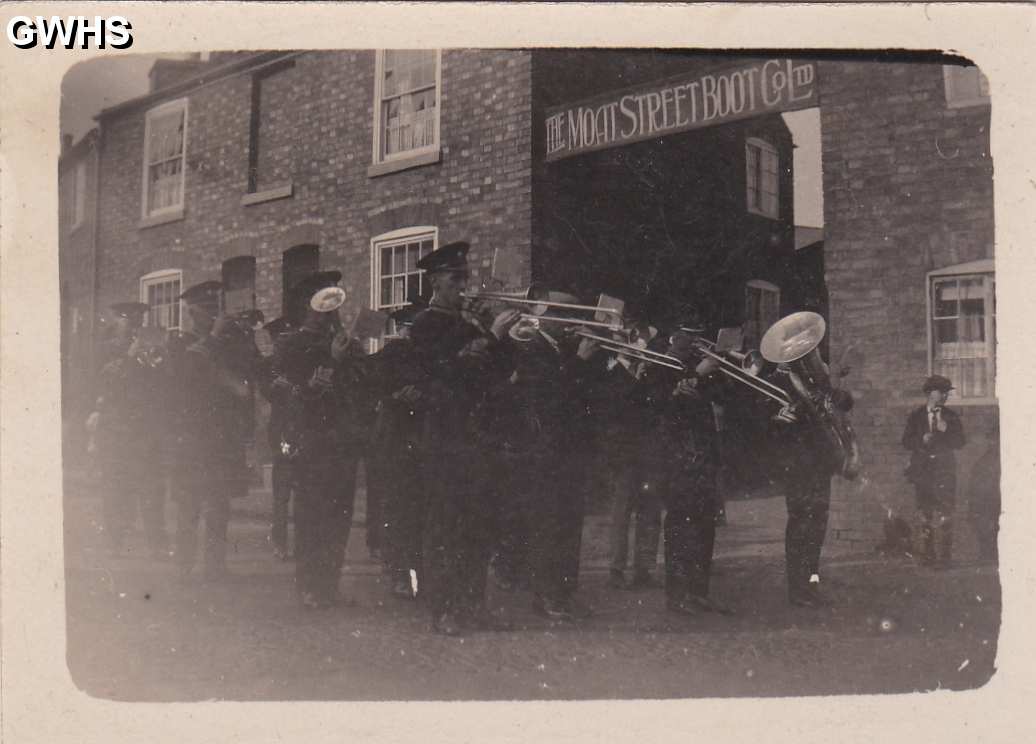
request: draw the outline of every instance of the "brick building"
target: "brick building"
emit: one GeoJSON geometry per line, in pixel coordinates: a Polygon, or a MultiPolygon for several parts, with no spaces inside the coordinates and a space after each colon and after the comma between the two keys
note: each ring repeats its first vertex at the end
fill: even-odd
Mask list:
{"type": "Polygon", "coordinates": [[[98,317],[94,269],[96,258],[96,186],[98,155],[98,134],[96,128],[73,145],[70,136],[63,139],[58,171],[59,197],[59,255],[61,324],[60,328],[62,407],[67,452],[79,452],[84,439],[83,421],[88,414],[94,387],[92,357],[98,317]]]}
{"type": "MultiPolygon", "coordinates": [[[[840,486],[832,527],[837,537],[873,544],[886,509],[908,503],[897,430],[935,353],[937,370],[975,363],[950,360],[949,315],[933,321],[943,336],[935,347],[926,344],[933,292],[941,313],[963,285],[956,273],[977,274],[991,310],[992,186],[988,155],[988,105],[947,106],[943,89],[954,79],[940,64],[758,58],[640,51],[446,50],[439,52],[370,51],[227,53],[156,69],[150,93],[101,112],[97,139],[100,162],[92,309],[138,297],[152,306],[148,322],[179,327],[178,290],[203,279],[222,278],[230,307],[254,303],[271,318],[283,312],[285,289],[315,267],[342,269],[349,317],[363,307],[393,309],[422,287],[415,260],[439,243],[463,238],[471,243],[476,283],[495,277],[516,287],[534,280],[593,299],[600,291],[626,299],[632,309],[653,318],[678,319],[692,298],[713,326],[742,325],[750,343],[783,313],[803,308],[822,309],[830,291],[830,352],[837,357],[853,342],[862,357],[849,381],[858,400],[855,418],[866,458],[867,493],[840,486]],[[791,136],[779,113],[819,105],[822,125],[825,205],[824,255],[795,253],[791,136]]],[[[984,397],[969,388],[967,427],[995,416],[989,368],[984,397]]]]}
{"type": "MultiPolygon", "coordinates": [[[[844,60],[823,62],[820,66],[825,235],[825,274],[831,301],[831,344],[834,355],[856,343],[856,365],[847,382],[857,399],[854,420],[865,455],[867,483],[840,487],[832,522],[837,537],[872,545],[887,511],[910,514],[913,491],[902,475],[908,459],[899,444],[908,411],[923,402],[921,383],[928,373],[946,374],[958,388],[948,403],[961,414],[969,444],[958,457],[959,511],[967,508],[966,486],[970,469],[999,425],[995,386],[995,345],[993,168],[989,147],[990,102],[985,82],[978,68],[925,62],[876,62],[844,60]]],[[[961,520],[957,520],[962,537],[969,536],[961,520]]]]}

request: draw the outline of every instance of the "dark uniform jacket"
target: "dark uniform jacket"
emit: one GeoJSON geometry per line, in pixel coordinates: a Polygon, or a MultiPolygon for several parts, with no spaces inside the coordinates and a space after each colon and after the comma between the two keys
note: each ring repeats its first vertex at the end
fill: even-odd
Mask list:
{"type": "Polygon", "coordinates": [[[479,406],[488,388],[496,381],[506,378],[512,370],[510,341],[500,341],[465,319],[458,313],[429,308],[418,314],[411,331],[413,359],[420,377],[418,388],[421,394],[420,407],[425,414],[422,446],[427,451],[467,450],[478,441],[479,429],[476,418],[479,406]]]}
{"type": "Polygon", "coordinates": [[[360,359],[354,355],[337,362],[331,355],[331,336],[304,327],[277,339],[271,369],[270,399],[273,406],[279,408],[282,416],[277,425],[281,432],[281,439],[293,452],[297,451],[308,457],[329,455],[360,447],[365,443],[367,428],[360,412],[362,371],[360,359]],[[311,388],[309,382],[318,367],[333,369],[330,388],[311,388]]]}
{"type": "Polygon", "coordinates": [[[684,374],[655,366],[649,373],[643,384],[652,392],[648,403],[659,411],[658,424],[654,439],[658,444],[668,479],[669,489],[674,497],[684,493],[714,490],[721,457],[719,436],[712,402],[720,400],[726,388],[718,374],[696,379],[695,395],[674,394],[676,385],[684,374]]]}
{"type": "Polygon", "coordinates": [[[929,420],[927,404],[916,409],[909,414],[902,439],[902,445],[911,452],[910,462],[906,472],[908,480],[923,487],[928,486],[942,490],[946,489],[951,494],[955,492],[956,482],[956,463],[954,451],[964,446],[965,440],[963,429],[959,416],[953,411],[945,407],[941,409],[942,418],[946,424],[946,432],[941,432],[937,428],[933,428],[931,442],[924,444],[924,434],[929,433],[929,420]]]}
{"type": "Polygon", "coordinates": [[[154,459],[153,465],[157,467],[161,458],[164,411],[167,405],[167,370],[163,363],[154,367],[128,356],[130,345],[127,341],[110,341],[102,349],[103,364],[100,375],[98,442],[103,456],[154,459]]]}
{"type": "MultiPolygon", "coordinates": [[[[641,361],[630,359],[628,367],[610,353],[599,350],[587,363],[588,370],[584,377],[586,388],[587,409],[594,422],[594,427],[601,437],[600,446],[609,453],[608,458],[638,457],[643,454],[646,441],[650,439],[658,426],[661,409],[654,398],[658,393],[654,383],[658,378],[649,379],[648,371],[654,371],[651,366],[643,367],[641,361]]],[[[657,344],[650,344],[648,349],[660,351],[657,344]]]]}
{"type": "Polygon", "coordinates": [[[382,349],[370,357],[367,363],[367,386],[369,397],[377,402],[371,441],[372,451],[376,454],[399,454],[413,451],[419,444],[422,431],[422,415],[419,407],[412,405],[400,397],[400,391],[406,386],[420,383],[421,377],[414,362],[411,340],[404,338],[389,340],[382,349]]]}
{"type": "Polygon", "coordinates": [[[535,338],[530,341],[514,343],[512,355],[514,370],[510,376],[494,385],[489,391],[479,417],[483,440],[497,445],[504,454],[514,456],[553,456],[571,454],[571,447],[579,442],[584,434],[586,417],[585,378],[589,371],[589,366],[575,355],[575,345],[567,340],[560,341],[556,350],[545,338],[535,338]]]}
{"type": "Polygon", "coordinates": [[[253,374],[250,359],[225,341],[209,335],[188,346],[185,354],[182,385],[183,393],[183,451],[188,458],[187,467],[192,462],[221,462],[237,464],[243,461],[245,447],[252,441],[254,430],[253,374]]]}

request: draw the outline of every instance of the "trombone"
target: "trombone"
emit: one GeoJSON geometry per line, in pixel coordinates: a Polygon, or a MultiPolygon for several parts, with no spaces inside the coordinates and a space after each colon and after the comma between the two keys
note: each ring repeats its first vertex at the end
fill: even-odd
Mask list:
{"type": "MultiPolygon", "coordinates": [[[[695,348],[699,353],[716,361],[720,364],[719,371],[731,378],[754,389],[782,405],[787,406],[791,404],[789,396],[781,387],[755,376],[743,368],[731,362],[723,356],[713,351],[708,347],[715,347],[713,343],[700,338],[695,348]]],[[[748,357],[747,353],[740,358],[744,359],[748,357]]]]}
{"type": "MultiPolygon", "coordinates": [[[[719,371],[734,380],[751,388],[784,406],[790,405],[791,401],[787,393],[780,387],[756,376],[710,349],[716,344],[700,338],[695,344],[695,349],[699,354],[713,359],[720,364],[719,371]]],[[[597,342],[606,350],[658,365],[686,372],[686,366],[678,357],[641,348],[637,346],[582,332],[576,332],[579,336],[597,342]]]]}
{"type": "Polygon", "coordinates": [[[681,360],[674,356],[650,350],[634,345],[580,331],[576,331],[576,335],[597,343],[604,349],[620,355],[625,356],[649,363],[682,371],[686,371],[686,366],[681,360]]]}
{"type": "Polygon", "coordinates": [[[521,321],[532,322],[541,322],[545,321],[550,322],[559,323],[570,326],[582,326],[600,328],[604,328],[613,331],[618,332],[623,330],[621,325],[616,318],[615,322],[601,321],[593,321],[576,318],[559,317],[529,313],[522,313],[519,317],[521,321]]]}
{"type": "MultiPolygon", "coordinates": [[[[529,290],[516,293],[492,292],[468,293],[463,291],[460,296],[471,301],[485,300],[507,304],[530,305],[534,307],[555,308],[597,313],[609,313],[621,319],[621,310],[611,308],[552,301],[531,299],[528,298],[529,290]]],[[[604,327],[615,327],[615,325],[600,324],[604,327]]]]}

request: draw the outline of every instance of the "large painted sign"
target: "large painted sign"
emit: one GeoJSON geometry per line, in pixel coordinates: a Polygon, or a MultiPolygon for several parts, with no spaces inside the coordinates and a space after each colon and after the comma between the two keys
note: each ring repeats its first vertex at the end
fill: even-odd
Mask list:
{"type": "Polygon", "coordinates": [[[551,161],[580,154],[765,114],[806,108],[818,105],[816,62],[785,59],[769,59],[709,74],[686,74],[595,97],[578,103],[549,109],[545,114],[546,160],[551,161]]]}

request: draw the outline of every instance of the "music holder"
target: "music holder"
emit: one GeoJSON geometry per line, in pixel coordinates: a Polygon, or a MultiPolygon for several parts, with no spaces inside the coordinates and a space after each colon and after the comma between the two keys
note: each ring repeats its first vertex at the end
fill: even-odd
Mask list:
{"type": "Polygon", "coordinates": [[[503,287],[489,291],[500,291],[507,288],[518,288],[522,271],[522,265],[521,258],[514,249],[500,248],[498,247],[494,249],[491,271],[491,279],[501,283],[503,287]]]}
{"type": "Polygon", "coordinates": [[[733,351],[740,351],[743,343],[743,329],[740,327],[727,327],[719,329],[715,349],[715,353],[721,353],[733,351]]]}
{"type": "Polygon", "coordinates": [[[619,313],[603,312],[599,312],[595,313],[594,320],[602,322],[611,322],[616,320],[616,318],[621,318],[625,303],[623,300],[602,293],[599,296],[597,307],[615,310],[619,313]]]}
{"type": "Polygon", "coordinates": [[[380,311],[372,310],[368,308],[361,308],[353,323],[350,335],[355,338],[362,339],[374,339],[379,338],[386,328],[390,316],[380,311]]]}

